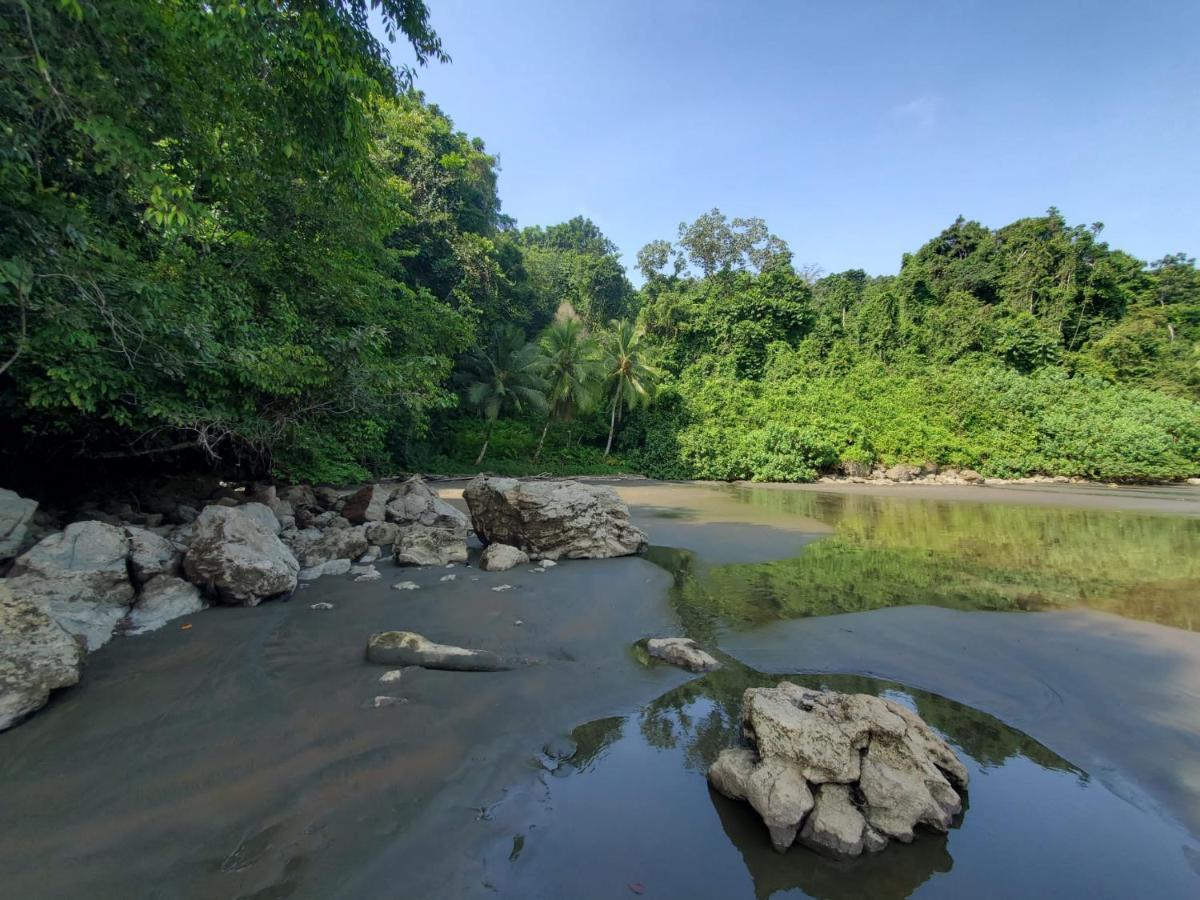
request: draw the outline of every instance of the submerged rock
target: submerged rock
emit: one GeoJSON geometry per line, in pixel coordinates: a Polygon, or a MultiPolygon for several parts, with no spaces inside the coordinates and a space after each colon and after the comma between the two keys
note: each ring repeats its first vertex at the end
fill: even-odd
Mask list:
{"type": "Polygon", "coordinates": [[[257,518],[236,508],[207,506],[196,521],[194,535],[184,560],[184,570],[189,580],[203,589],[210,591],[223,603],[254,606],[264,599],[295,591],[300,566],[293,554],[274,533],[257,518]]]}
{"type": "Polygon", "coordinates": [[[808,847],[837,856],[857,856],[864,850],[881,849],[889,839],[911,842],[917,825],[945,832],[962,808],[961,792],[967,785],[967,771],[952,749],[915,713],[895,702],[870,695],[811,690],[785,681],[775,688],[748,688],[743,697],[743,732],[753,747],[723,751],[708,772],[713,788],[731,798],[748,800],[763,817],[776,850],[786,850],[797,838],[808,847]]]}
{"type": "Polygon", "coordinates": [[[478,476],[464,490],[463,495],[470,509],[475,532],[486,543],[509,544],[531,554],[551,560],[562,558],[605,558],[635,554],[647,547],[646,535],[630,523],[628,508],[611,487],[568,481],[520,481],[516,479],[478,476]]]}
{"type": "Polygon", "coordinates": [[[466,562],[468,557],[465,532],[454,529],[431,527],[417,524],[400,527],[393,549],[394,559],[398,565],[415,565],[419,566],[434,565],[443,566],[450,563],[466,562]]]}
{"type": "Polygon", "coordinates": [[[15,596],[33,602],[69,633],[83,637],[89,650],[95,650],[109,641],[117,624],[125,617],[134,598],[135,589],[128,572],[129,541],[123,528],[96,521],[71,523],[64,531],[50,534],[14,562],[7,584],[15,596]]]}
{"type": "Polygon", "coordinates": [[[524,551],[507,544],[494,543],[488,545],[484,550],[480,559],[480,566],[483,570],[496,572],[508,570],[517,565],[529,562],[529,557],[524,551]]]}
{"type": "Polygon", "coordinates": [[[0,731],[7,729],[46,703],[52,690],[74,684],[78,681],[85,654],[81,641],[67,632],[53,619],[31,601],[14,595],[4,583],[0,581],[0,731]]]}
{"type": "Polygon", "coordinates": [[[518,663],[490,651],[470,649],[435,643],[416,633],[404,631],[388,631],[374,634],[369,640],[366,653],[367,660],[372,663],[394,666],[418,666],[430,669],[461,671],[500,671],[513,668],[518,663]]]}
{"type": "Polygon", "coordinates": [[[720,668],[720,662],[698,646],[693,639],[675,637],[673,638],[657,638],[649,639],[646,644],[649,655],[694,672],[706,672],[720,668]]]}

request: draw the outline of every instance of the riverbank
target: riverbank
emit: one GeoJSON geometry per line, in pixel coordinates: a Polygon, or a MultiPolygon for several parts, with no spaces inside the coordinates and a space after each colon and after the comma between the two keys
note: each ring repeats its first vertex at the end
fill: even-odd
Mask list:
{"type": "MultiPolygon", "coordinates": [[[[323,577],[285,601],[248,608],[212,608],[148,635],[114,640],[90,657],[82,684],[59,693],[36,717],[0,736],[0,791],[7,813],[0,822],[0,867],[14,896],[452,897],[496,894],[496,848],[539,840],[520,810],[550,801],[541,749],[585,723],[633,713],[693,678],[679,669],[639,665],[629,647],[645,635],[678,633],[685,624],[673,594],[682,576],[640,557],[485,573],[474,566],[385,571],[378,583],[323,577]],[[393,684],[362,659],[367,634],[388,628],[406,628],[446,642],[540,659],[537,665],[501,674],[408,670],[393,684]],[[401,577],[418,583],[416,591],[390,590],[401,577]],[[395,704],[376,708],[377,696],[395,696],[395,704]]],[[[1033,613],[968,612],[917,606],[715,629],[714,646],[761,672],[846,672],[892,679],[968,704],[1022,730],[1145,813],[1161,818],[1184,852],[1196,853],[1200,823],[1200,633],[1086,610],[1033,613]]],[[[960,513],[973,503],[1078,508],[1084,532],[1101,516],[1124,513],[1195,517],[1200,491],[1186,488],[1098,493],[1083,485],[1038,489],[967,487],[877,486],[714,487],[634,482],[617,485],[653,545],[693,554],[695,570],[789,558],[821,544],[846,518],[845,497],[871,491],[911,500],[896,512],[904,522],[931,500],[960,513]],[[818,494],[798,513],[791,492],[818,494]]],[[[1180,554],[1195,548],[1192,528],[1170,538],[1180,554]]],[[[676,841],[678,872],[687,866],[688,838],[676,841]]],[[[672,896],[672,885],[658,882],[655,895],[672,896]]],[[[566,843],[584,858],[592,848],[566,843]]],[[[1152,521],[1134,514],[1128,527],[1152,521]]]]}

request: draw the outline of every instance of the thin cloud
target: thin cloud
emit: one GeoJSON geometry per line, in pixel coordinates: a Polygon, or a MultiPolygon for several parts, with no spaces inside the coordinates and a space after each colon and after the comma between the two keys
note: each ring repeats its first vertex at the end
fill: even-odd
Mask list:
{"type": "Polygon", "coordinates": [[[936,124],[941,103],[936,97],[921,96],[908,101],[893,108],[891,112],[893,118],[912,127],[929,128],[936,124]]]}

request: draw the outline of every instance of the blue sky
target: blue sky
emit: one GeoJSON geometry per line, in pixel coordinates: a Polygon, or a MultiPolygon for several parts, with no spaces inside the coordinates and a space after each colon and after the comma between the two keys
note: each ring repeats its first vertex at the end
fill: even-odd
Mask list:
{"type": "MultiPolygon", "coordinates": [[[[505,211],[522,225],[551,224],[583,213],[617,242],[630,269],[637,249],[650,239],[675,237],[678,224],[716,206],[730,216],[760,216],[792,246],[797,263],[817,263],[830,272],[858,266],[875,275],[896,272],[903,252],[914,250],[961,213],[993,227],[1058,206],[1071,223],[1105,222],[1104,239],[1145,259],[1181,250],[1200,256],[1200,4],[1197,0],[1125,2],[926,0],[918,2],[675,2],[671,0],[429,0],[432,20],[454,62],[419,70],[418,88],[501,159],[500,192],[505,211]]],[[[395,47],[396,61],[408,61],[407,47],[395,47]]]]}

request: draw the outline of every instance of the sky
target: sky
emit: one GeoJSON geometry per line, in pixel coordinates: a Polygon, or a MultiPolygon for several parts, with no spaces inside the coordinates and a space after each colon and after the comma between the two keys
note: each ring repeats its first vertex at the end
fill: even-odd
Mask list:
{"type": "MultiPolygon", "coordinates": [[[[418,69],[417,88],[499,159],[502,209],[524,226],[590,216],[618,246],[631,275],[637,250],[651,239],[675,239],[679,224],[716,206],[729,216],[758,216],[790,244],[797,264],[815,263],[830,272],[861,267],[871,274],[896,273],[903,253],[915,250],[961,214],[993,228],[1057,205],[1071,224],[1105,223],[1104,240],[1145,260],[1180,251],[1200,254],[1200,0],[1042,0],[885,2],[606,0],[429,0],[431,20],[454,62],[418,69]]],[[[411,62],[410,49],[396,45],[395,62],[411,62]]]]}

